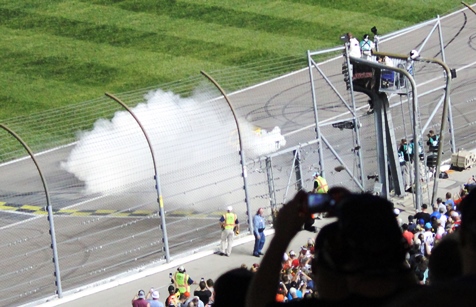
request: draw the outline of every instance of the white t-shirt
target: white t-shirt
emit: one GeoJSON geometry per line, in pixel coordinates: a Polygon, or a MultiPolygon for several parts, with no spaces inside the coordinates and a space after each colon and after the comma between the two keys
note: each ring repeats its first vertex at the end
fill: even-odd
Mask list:
{"type": "Polygon", "coordinates": [[[434,234],[430,231],[426,231],[423,233],[424,239],[424,243],[428,243],[429,244],[432,246],[433,246],[434,240],[434,234]]]}
{"type": "Polygon", "coordinates": [[[385,65],[391,67],[395,67],[395,66],[392,59],[387,56],[386,57],[385,55],[384,60],[385,65]]]}
{"type": "Polygon", "coordinates": [[[447,220],[447,216],[444,214],[442,214],[439,220],[441,224],[442,227],[445,228],[447,220]]]}
{"type": "Polygon", "coordinates": [[[361,56],[361,51],[359,41],[355,38],[351,38],[349,41],[349,56],[360,58],[361,56]]]}

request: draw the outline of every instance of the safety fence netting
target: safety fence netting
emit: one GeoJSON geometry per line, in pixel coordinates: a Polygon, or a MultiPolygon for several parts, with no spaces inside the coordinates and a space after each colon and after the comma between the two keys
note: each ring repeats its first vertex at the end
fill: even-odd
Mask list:
{"type": "MultiPolygon", "coordinates": [[[[36,166],[18,141],[4,130],[0,131],[0,225],[4,234],[0,240],[3,249],[0,305],[18,304],[53,296],[57,290],[47,198],[52,208],[62,289],[68,291],[135,272],[205,248],[217,248],[221,230],[218,222],[228,206],[232,206],[241,224],[241,235],[248,235],[249,220],[259,208],[265,208],[265,217],[271,227],[274,206],[278,208],[292,198],[298,189],[312,190],[314,172],[322,172],[330,186],[341,185],[353,191],[374,191],[378,169],[377,138],[375,117],[368,109],[368,97],[360,93],[351,94],[346,88],[342,72],[342,47],[322,52],[311,59],[276,59],[231,70],[208,72],[228,95],[228,102],[210,81],[201,76],[136,91],[114,95],[131,109],[132,114],[109,96],[37,114],[5,120],[2,124],[18,134],[32,150],[47,184],[43,184],[36,166]]],[[[441,69],[429,63],[415,62],[414,74],[418,87],[418,110],[412,110],[410,95],[387,93],[396,141],[412,135],[412,116],[417,116],[423,136],[431,129],[440,133],[442,98],[445,79],[441,69]]],[[[451,103],[456,146],[467,148],[474,144],[474,108],[469,107],[474,101],[472,73],[464,68],[471,62],[463,58],[468,53],[466,40],[471,34],[467,26],[459,31],[451,26],[462,17],[457,14],[442,23],[447,64],[458,70],[459,83],[453,86],[451,103]]],[[[404,54],[420,47],[420,54],[441,58],[441,46],[438,35],[432,32],[436,20],[381,39],[380,50],[404,54]]],[[[448,135],[443,145],[444,156],[448,159],[453,149],[448,135]]]]}

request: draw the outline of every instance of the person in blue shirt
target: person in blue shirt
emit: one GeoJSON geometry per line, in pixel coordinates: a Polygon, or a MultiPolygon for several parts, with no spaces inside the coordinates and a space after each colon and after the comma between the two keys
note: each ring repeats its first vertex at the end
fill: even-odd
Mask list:
{"type": "Polygon", "coordinates": [[[451,192],[447,192],[445,196],[446,198],[445,205],[451,205],[451,207],[454,211],[456,208],[453,198],[452,200],[452,196],[451,192]]]}
{"type": "Polygon", "coordinates": [[[298,286],[297,287],[296,282],[293,281],[287,297],[288,299],[288,301],[290,301],[294,299],[301,299],[303,296],[302,292],[298,286]]]}
{"type": "Polygon", "coordinates": [[[263,212],[264,212],[263,208],[259,208],[256,214],[253,218],[253,232],[255,239],[254,249],[253,252],[253,256],[258,257],[260,257],[260,255],[263,255],[262,250],[263,247],[265,242],[265,236],[264,232],[265,228],[265,221],[263,217],[263,212]]]}
{"type": "Polygon", "coordinates": [[[431,215],[430,213],[430,218],[432,217],[436,217],[436,219],[440,219],[441,215],[442,214],[438,211],[434,211],[431,215]]]}
{"type": "Polygon", "coordinates": [[[152,288],[146,296],[146,298],[148,302],[150,307],[164,307],[164,304],[158,300],[160,296],[158,291],[152,288]]]}

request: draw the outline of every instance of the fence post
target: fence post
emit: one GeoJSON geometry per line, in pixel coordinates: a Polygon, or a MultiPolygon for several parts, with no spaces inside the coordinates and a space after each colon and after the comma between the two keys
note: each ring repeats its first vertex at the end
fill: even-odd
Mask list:
{"type": "Polygon", "coordinates": [[[56,279],[57,293],[59,298],[62,298],[61,274],[60,273],[59,262],[54,225],[53,212],[50,201],[49,192],[46,181],[44,177],[40,167],[35,158],[33,153],[27,144],[13,131],[6,126],[0,123],[0,127],[5,130],[18,140],[28,153],[29,154],[37,169],[42,182],[45,193],[46,201],[46,207],[48,214],[48,219],[50,227],[50,234],[52,243],[51,247],[53,251],[53,259],[55,270],[54,274],[56,279]]]}
{"type": "Polygon", "coordinates": [[[253,216],[250,208],[248,192],[247,183],[247,176],[245,155],[243,149],[243,142],[241,133],[240,126],[236,113],[229,99],[225,92],[217,82],[210,76],[205,72],[201,70],[201,74],[205,76],[207,79],[213,83],[223,96],[229,107],[231,111],[234,118],[237,130],[239,145],[240,156],[241,160],[242,172],[244,186],[245,200],[248,217],[249,223],[249,229],[252,234],[253,232],[253,216]]]}
{"type": "Polygon", "coordinates": [[[155,186],[157,193],[157,201],[159,204],[159,213],[161,220],[162,228],[165,253],[166,253],[166,263],[170,262],[170,253],[169,249],[167,232],[166,228],[165,215],[163,201],[163,197],[161,191],[160,179],[157,168],[157,165],[153,148],[147,133],[139,120],[128,106],[118,98],[111,94],[105,93],[106,96],[112,99],[122,106],[134,119],[139,126],[148,144],[152,159],[154,168],[154,174],[155,186]]]}
{"type": "Polygon", "coordinates": [[[276,200],[276,196],[274,182],[274,178],[272,168],[272,158],[270,157],[266,157],[266,170],[268,185],[269,196],[270,204],[272,215],[273,225],[275,225],[275,222],[277,213],[276,200]]]}

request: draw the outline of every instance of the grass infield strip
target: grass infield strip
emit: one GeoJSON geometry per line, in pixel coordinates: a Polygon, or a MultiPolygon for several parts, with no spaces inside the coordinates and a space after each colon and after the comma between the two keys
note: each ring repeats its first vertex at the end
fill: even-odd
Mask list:
{"type": "MultiPolygon", "coordinates": [[[[200,70],[210,71],[246,66],[245,70],[251,77],[254,63],[284,58],[298,62],[301,57],[304,63],[306,50],[315,50],[340,44],[339,35],[350,30],[360,36],[376,25],[383,34],[461,8],[460,1],[450,0],[357,1],[343,0],[336,1],[320,0],[245,0],[98,0],[94,1],[38,0],[9,1],[0,0],[0,28],[2,41],[0,63],[2,70],[0,74],[0,120],[30,114],[100,97],[107,91],[116,93],[151,87],[159,88],[163,84],[198,75],[200,70]]],[[[276,74],[285,73],[287,69],[279,69],[276,74]]],[[[251,84],[256,79],[247,79],[251,84]]]]}

